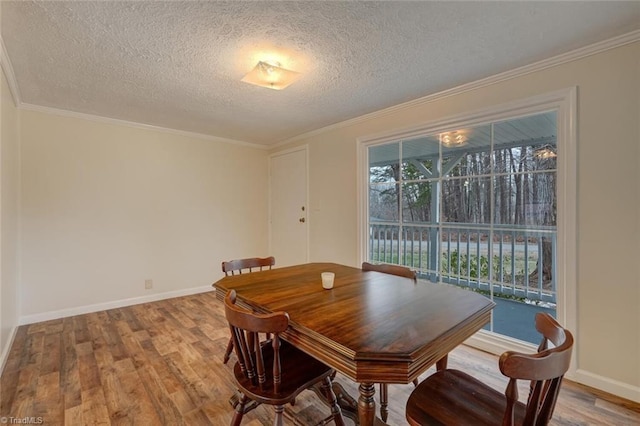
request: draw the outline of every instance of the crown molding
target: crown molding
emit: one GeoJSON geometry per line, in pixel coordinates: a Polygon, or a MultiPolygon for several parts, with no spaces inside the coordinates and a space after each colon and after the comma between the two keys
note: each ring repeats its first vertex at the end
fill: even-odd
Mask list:
{"type": "Polygon", "coordinates": [[[56,108],[48,107],[25,103],[21,103],[19,107],[23,110],[38,112],[103,123],[154,131],[187,137],[248,147],[256,149],[267,150],[268,146],[253,143],[193,132],[158,126],[95,115],[56,108]]]}
{"type": "Polygon", "coordinates": [[[570,62],[629,44],[640,41],[640,29],[631,32],[586,46],[527,65],[494,75],[433,94],[357,117],[337,123],[290,138],[273,145],[271,148],[277,148],[333,130],[380,118],[395,113],[421,105],[431,103],[446,98],[515,78],[570,62]]]}
{"type": "Polygon", "coordinates": [[[267,150],[268,146],[242,141],[175,129],[135,122],[95,115],[82,113],[61,109],[30,104],[22,102],[18,84],[16,79],[15,74],[2,37],[0,35],[0,64],[5,75],[13,100],[15,106],[20,109],[81,119],[98,122],[161,132],[182,136],[236,145],[250,147],[256,149],[267,150]]]}
{"type": "Polygon", "coordinates": [[[17,81],[14,74],[13,67],[10,60],[3,40],[0,35],[0,65],[5,75],[14,104],[17,107],[19,107],[21,103],[21,99],[17,81]]]}
{"type": "Polygon", "coordinates": [[[0,35],[0,64],[5,74],[14,103],[18,108],[106,123],[157,131],[178,135],[266,150],[276,149],[286,145],[336,129],[375,119],[421,105],[474,90],[531,73],[536,72],[629,44],[640,41],[640,29],[599,42],[562,54],[511,70],[410,101],[337,123],[292,137],[272,145],[264,145],[192,132],[134,122],[106,117],[23,103],[13,69],[3,41],[0,35]]]}

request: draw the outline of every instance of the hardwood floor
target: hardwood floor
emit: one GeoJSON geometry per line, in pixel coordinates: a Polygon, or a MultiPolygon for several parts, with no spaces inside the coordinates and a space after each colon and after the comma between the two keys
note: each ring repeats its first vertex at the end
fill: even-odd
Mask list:
{"type": "MultiPolygon", "coordinates": [[[[221,302],[211,292],[27,325],[19,328],[3,373],[0,379],[0,416],[13,418],[38,417],[47,425],[229,425],[233,412],[227,400],[234,390],[231,368],[235,357],[225,366],[222,361],[229,336],[221,302]]],[[[640,405],[573,383],[564,381],[552,425],[640,425],[640,405]]],[[[502,391],[506,382],[499,373],[495,356],[462,346],[450,355],[449,367],[467,371],[502,391]]],[[[312,392],[305,391],[288,412],[295,415],[297,424],[314,424],[330,413],[312,392]]],[[[389,424],[404,425],[404,404],[414,385],[391,385],[389,389],[389,424]]],[[[272,423],[273,408],[261,406],[245,416],[243,426],[267,425],[272,423]]],[[[357,397],[357,385],[338,374],[337,380],[353,395],[357,397]]]]}

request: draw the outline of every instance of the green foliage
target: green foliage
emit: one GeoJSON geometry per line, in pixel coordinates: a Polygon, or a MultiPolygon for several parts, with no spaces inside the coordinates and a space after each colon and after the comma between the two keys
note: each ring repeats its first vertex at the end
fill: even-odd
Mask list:
{"type": "MultiPolygon", "coordinates": [[[[478,256],[474,255],[461,254],[457,251],[451,251],[448,258],[444,252],[441,264],[441,271],[444,273],[459,273],[462,275],[477,279],[481,278],[488,279],[489,277],[489,260],[488,256],[482,255],[478,256]]],[[[494,276],[498,276],[500,264],[499,256],[495,255],[493,257],[493,268],[494,276]]]]}
{"type": "MultiPolygon", "coordinates": [[[[441,253],[440,269],[442,276],[455,278],[459,276],[461,280],[478,280],[484,282],[489,282],[489,259],[488,255],[469,254],[452,250],[448,256],[446,252],[441,253]]],[[[492,282],[497,283],[501,282],[509,285],[513,282],[523,284],[526,277],[525,270],[525,259],[521,256],[516,256],[513,265],[511,256],[503,255],[501,263],[499,255],[493,255],[491,266],[493,270],[492,282]],[[512,275],[512,267],[515,275],[512,275]]],[[[425,251],[419,251],[409,252],[399,255],[397,248],[381,253],[374,251],[371,256],[373,262],[380,262],[403,265],[412,268],[419,268],[425,271],[429,266],[429,254],[425,251]]],[[[536,260],[530,260],[528,266],[529,274],[536,269],[536,260]]]]}

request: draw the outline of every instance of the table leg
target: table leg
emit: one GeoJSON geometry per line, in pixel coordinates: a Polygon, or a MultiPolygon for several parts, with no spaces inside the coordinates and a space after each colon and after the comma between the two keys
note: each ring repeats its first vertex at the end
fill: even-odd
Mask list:
{"type": "Polygon", "coordinates": [[[374,384],[370,383],[361,383],[359,387],[360,396],[358,402],[358,410],[359,426],[370,426],[374,425],[375,413],[375,402],[374,398],[375,390],[374,384]]]}

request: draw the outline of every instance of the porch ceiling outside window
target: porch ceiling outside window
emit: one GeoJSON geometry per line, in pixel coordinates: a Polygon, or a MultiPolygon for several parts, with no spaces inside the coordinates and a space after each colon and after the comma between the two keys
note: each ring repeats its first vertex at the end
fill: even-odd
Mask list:
{"type": "MultiPolygon", "coordinates": [[[[495,149],[535,145],[556,144],[556,113],[552,111],[546,113],[494,123],[495,130],[493,140],[495,149]]],[[[477,126],[472,128],[450,129],[450,131],[457,131],[465,136],[465,145],[455,148],[447,148],[447,154],[454,154],[459,152],[470,153],[483,152],[489,149],[492,136],[489,126],[477,126]]],[[[413,143],[403,147],[403,160],[425,160],[439,158],[439,137],[437,133],[432,135],[415,138],[409,138],[413,141],[420,141],[425,143],[413,143]]],[[[398,163],[398,151],[392,144],[379,147],[370,153],[369,166],[381,166],[398,163]]]]}

